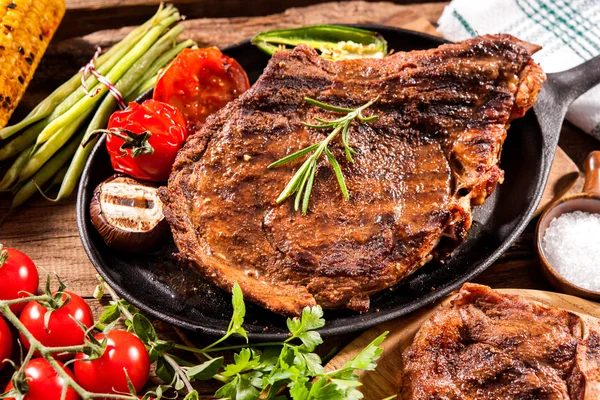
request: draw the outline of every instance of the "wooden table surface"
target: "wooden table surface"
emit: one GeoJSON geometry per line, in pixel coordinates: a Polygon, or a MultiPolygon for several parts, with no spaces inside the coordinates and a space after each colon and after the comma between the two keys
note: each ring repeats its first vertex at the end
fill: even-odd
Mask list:
{"type": "MultiPolygon", "coordinates": [[[[392,25],[400,25],[408,13],[415,13],[435,24],[446,3],[441,2],[408,4],[354,2],[322,4],[305,9],[297,8],[284,11],[289,6],[315,4],[316,0],[283,1],[261,0],[183,0],[174,2],[189,18],[186,24],[193,26],[194,38],[199,44],[223,46],[246,38],[262,30],[282,26],[302,25],[305,21],[339,23],[377,22],[392,25]]],[[[22,116],[51,90],[70,76],[88,60],[95,43],[110,44],[123,35],[121,31],[113,31],[96,34],[83,38],[81,36],[100,30],[118,28],[142,22],[152,15],[160,0],[66,0],[68,8],[67,14],[15,117],[22,116]]],[[[30,255],[38,267],[61,276],[71,290],[88,297],[96,313],[100,305],[90,297],[96,284],[95,272],[84,251],[77,232],[75,217],[75,196],[65,202],[56,204],[37,198],[12,214],[0,228],[0,240],[4,245],[17,248],[30,255]]],[[[533,240],[535,219],[508,252],[474,281],[496,287],[553,290],[543,276],[537,264],[533,240]]],[[[570,124],[565,122],[560,142],[561,147],[579,166],[589,151],[600,149],[600,142],[586,135],[570,124]]],[[[0,216],[8,212],[9,196],[0,196],[0,216]]],[[[329,339],[328,345],[338,345],[348,341],[349,337],[329,339]]],[[[215,392],[209,386],[204,393],[215,392]]],[[[194,337],[200,343],[204,338],[194,337]]]]}

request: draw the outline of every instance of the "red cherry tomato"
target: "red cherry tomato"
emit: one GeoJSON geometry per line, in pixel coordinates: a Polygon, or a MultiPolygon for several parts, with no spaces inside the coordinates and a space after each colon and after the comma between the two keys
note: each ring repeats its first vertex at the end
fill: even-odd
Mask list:
{"type": "MultiPolygon", "coordinates": [[[[130,103],[128,110],[115,112],[109,120],[108,129],[114,132],[125,130],[139,134],[149,131],[151,135],[147,142],[153,149],[151,153],[134,155],[131,148],[122,148],[125,140],[115,135],[107,135],[107,149],[110,155],[112,165],[115,170],[142,180],[157,181],[167,181],[178,150],[182,147],[187,137],[187,131],[184,117],[177,109],[165,103],[153,100],[148,100],[141,104],[130,103]]],[[[136,148],[146,144],[138,142],[136,148]]]]}
{"type": "MultiPolygon", "coordinates": [[[[105,393],[128,392],[127,380],[124,369],[137,392],[141,390],[148,380],[150,368],[149,356],[142,341],[134,335],[125,331],[115,330],[107,333],[107,348],[101,357],[95,360],[87,361],[88,356],[83,353],[78,353],[74,365],[74,372],[78,383],[86,390],[97,393],[105,393]]],[[[99,334],[95,336],[101,342],[104,338],[104,334],[99,334]]]]}
{"type": "MultiPolygon", "coordinates": [[[[47,331],[44,325],[44,316],[47,310],[44,306],[34,301],[29,302],[21,314],[20,320],[34,337],[40,341],[43,345],[53,347],[74,346],[84,344],[84,332],[71,317],[74,318],[88,328],[94,324],[91,310],[87,303],[79,296],[71,292],[65,291],[62,297],[63,301],[67,298],[66,294],[70,295],[70,300],[61,307],[53,311],[50,316],[47,331]]],[[[61,360],[66,360],[73,357],[73,353],[66,353],[54,356],[61,360]]],[[[28,340],[21,334],[21,341],[27,350],[30,346],[28,340]]]]}
{"type": "MultiPolygon", "coordinates": [[[[58,375],[48,361],[42,358],[35,358],[28,363],[25,369],[25,375],[29,386],[29,390],[22,400],[60,400],[64,382],[62,378],[58,375]]],[[[66,394],[66,400],[79,400],[80,396],[72,388],[68,388],[66,394]]],[[[73,373],[61,363],[58,362],[70,377],[74,379],[73,373]]],[[[13,388],[12,381],[7,386],[5,391],[9,391],[13,388]]]]}
{"type": "Polygon", "coordinates": [[[12,351],[13,343],[13,339],[12,334],[8,325],[4,320],[4,319],[0,317],[0,370],[2,370],[6,363],[3,362],[4,359],[10,358],[12,351]]]}
{"type": "MultiPolygon", "coordinates": [[[[39,282],[38,272],[32,260],[23,253],[15,249],[9,248],[4,248],[2,252],[3,262],[0,258],[0,300],[11,300],[19,298],[28,297],[27,293],[35,294],[37,290],[39,282]]],[[[18,316],[27,303],[11,304],[10,309],[18,316]]]]}
{"type": "Polygon", "coordinates": [[[176,107],[183,113],[187,121],[189,131],[194,132],[205,122],[206,118],[246,91],[250,86],[246,73],[236,60],[222,54],[220,50],[214,47],[209,48],[189,49],[183,50],[167,68],[163,70],[156,84],[153,99],[163,101],[176,107]]]}

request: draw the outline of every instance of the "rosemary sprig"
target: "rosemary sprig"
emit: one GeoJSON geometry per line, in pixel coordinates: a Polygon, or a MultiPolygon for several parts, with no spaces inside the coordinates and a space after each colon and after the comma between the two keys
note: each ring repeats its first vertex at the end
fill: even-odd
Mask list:
{"type": "Polygon", "coordinates": [[[349,144],[349,130],[351,122],[357,118],[363,122],[372,122],[378,119],[378,115],[365,117],[362,112],[376,102],[378,97],[355,109],[339,107],[318,101],[311,98],[305,97],[305,101],[310,104],[335,113],[345,113],[345,116],[332,120],[326,120],[319,118],[315,118],[319,124],[302,123],[306,126],[315,129],[332,129],[331,133],[322,141],[314,144],[287,156],[271,164],[267,168],[274,168],[286,164],[312,152],[295,174],[280,194],[276,201],[279,204],[295,193],[294,207],[297,212],[302,200],[302,215],[307,213],[309,200],[313,185],[318,161],[324,152],[334,171],[339,185],[345,199],[350,199],[340,165],[328,147],[329,143],[341,132],[341,137],[346,157],[349,162],[354,162],[352,155],[358,154],[349,144]]]}

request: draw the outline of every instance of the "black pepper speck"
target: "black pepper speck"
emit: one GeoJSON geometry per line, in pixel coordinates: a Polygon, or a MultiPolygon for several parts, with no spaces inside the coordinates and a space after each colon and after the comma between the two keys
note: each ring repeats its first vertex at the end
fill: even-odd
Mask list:
{"type": "Polygon", "coordinates": [[[24,55],[24,51],[23,47],[19,47],[18,50],[21,55],[24,55]]]}
{"type": "Polygon", "coordinates": [[[13,9],[17,8],[17,5],[15,3],[11,3],[6,6],[9,9],[13,9]]]}
{"type": "Polygon", "coordinates": [[[34,64],[33,63],[33,61],[30,57],[26,57],[28,58],[25,58],[25,61],[30,65],[34,64]]]}
{"type": "Polygon", "coordinates": [[[24,84],[24,78],[21,76],[20,77],[19,75],[18,80],[21,84],[24,84]]]}

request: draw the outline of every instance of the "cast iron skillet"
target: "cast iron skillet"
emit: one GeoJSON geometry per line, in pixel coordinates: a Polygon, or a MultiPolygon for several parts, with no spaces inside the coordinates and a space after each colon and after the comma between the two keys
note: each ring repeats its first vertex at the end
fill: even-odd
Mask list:
{"type": "MultiPolygon", "coordinates": [[[[458,248],[452,258],[445,264],[430,263],[396,287],[372,296],[370,311],[363,314],[347,311],[325,311],[327,323],[320,333],[327,336],[361,330],[403,315],[436,301],[483,271],[508,249],[529,222],[543,192],[556,147],[562,122],[568,105],[581,94],[600,82],[600,58],[596,58],[572,70],[550,75],[534,109],[512,125],[502,153],[501,166],[505,171],[505,181],[482,206],[475,208],[473,226],[465,243],[458,248]]],[[[94,187],[112,174],[103,138],[95,147],[83,173],[77,200],[77,221],[82,242],[91,261],[101,275],[119,294],[146,313],[177,326],[212,335],[222,335],[227,327],[231,313],[230,295],[200,279],[193,270],[179,266],[170,255],[177,250],[172,242],[143,255],[128,255],[105,246],[90,221],[89,206],[94,187]]],[[[275,340],[285,338],[287,332],[283,318],[252,304],[248,304],[246,327],[252,340],[275,340]]],[[[436,47],[445,41],[437,37],[396,28],[369,25],[362,27],[380,32],[395,51],[406,51],[436,47]]],[[[245,41],[224,49],[224,53],[236,59],[246,70],[252,83],[259,77],[269,58],[249,43],[245,41]]]]}

